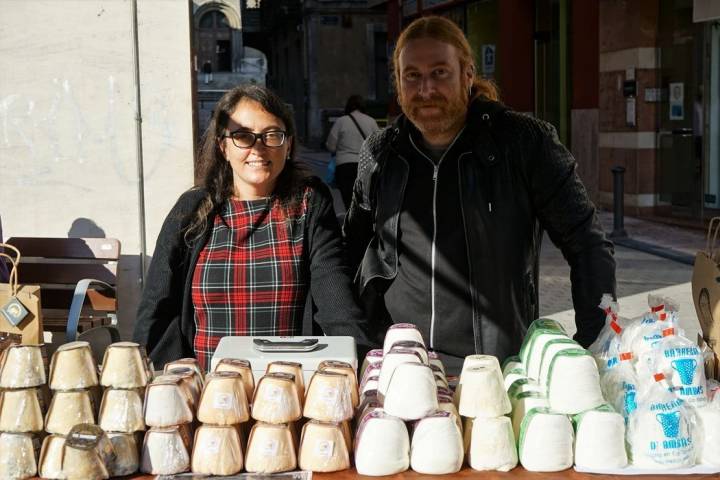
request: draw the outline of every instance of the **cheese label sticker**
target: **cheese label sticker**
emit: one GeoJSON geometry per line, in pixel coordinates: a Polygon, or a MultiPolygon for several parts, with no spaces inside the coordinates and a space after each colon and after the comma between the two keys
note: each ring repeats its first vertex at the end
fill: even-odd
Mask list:
{"type": "Polygon", "coordinates": [[[315,454],[320,457],[327,458],[331,458],[333,454],[334,450],[334,442],[330,440],[321,440],[316,442],[315,447],[315,454]]]}
{"type": "Polygon", "coordinates": [[[322,401],[327,404],[332,405],[336,404],[338,400],[339,393],[337,388],[327,388],[322,391],[321,398],[322,401]]]}
{"type": "Polygon", "coordinates": [[[266,457],[273,457],[277,456],[279,448],[279,442],[276,440],[269,440],[263,445],[262,449],[261,454],[266,457]]]}
{"type": "Polygon", "coordinates": [[[220,451],[220,439],[217,437],[211,437],[208,442],[206,446],[205,451],[208,453],[214,454],[218,454],[220,451]]]}
{"type": "Polygon", "coordinates": [[[221,392],[215,394],[213,400],[213,408],[217,409],[226,410],[231,410],[233,407],[233,398],[232,394],[228,393],[221,392]]]}
{"type": "Polygon", "coordinates": [[[269,402],[280,403],[282,396],[282,391],[279,387],[272,386],[266,390],[266,394],[264,395],[264,399],[269,402]]]}

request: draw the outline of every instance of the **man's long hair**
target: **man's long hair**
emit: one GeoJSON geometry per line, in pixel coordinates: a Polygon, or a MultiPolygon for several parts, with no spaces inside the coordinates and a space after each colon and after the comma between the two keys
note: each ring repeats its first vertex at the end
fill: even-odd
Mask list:
{"type": "MultiPolygon", "coordinates": [[[[262,108],[282,121],[288,138],[295,139],[296,129],[292,113],[277,95],[267,87],[255,85],[241,85],[225,93],[216,105],[211,120],[202,140],[199,152],[197,166],[199,181],[197,185],[207,190],[207,195],[201,203],[185,235],[186,241],[194,240],[208,228],[207,219],[211,211],[218,208],[234,194],[233,172],[229,162],[225,158],[220,147],[223,136],[226,132],[230,117],[242,101],[253,101],[258,103],[262,108]]],[[[277,179],[273,194],[274,201],[280,202],[286,211],[297,206],[308,175],[308,170],[295,159],[296,142],[293,141],[284,167],[277,179]]]]}
{"type": "Polygon", "coordinates": [[[393,81],[396,92],[400,92],[400,80],[401,76],[399,57],[401,52],[408,42],[412,40],[430,38],[454,46],[458,53],[461,69],[472,67],[474,76],[470,100],[480,97],[494,101],[499,101],[499,94],[497,86],[491,81],[478,76],[474,53],[467,39],[461,29],[452,21],[443,17],[435,16],[428,16],[416,19],[404,29],[398,39],[393,55],[393,81]]]}

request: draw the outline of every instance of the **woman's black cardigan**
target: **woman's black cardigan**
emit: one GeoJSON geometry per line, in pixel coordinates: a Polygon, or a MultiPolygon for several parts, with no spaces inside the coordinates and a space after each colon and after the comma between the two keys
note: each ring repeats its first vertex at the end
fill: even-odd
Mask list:
{"type": "MultiPolygon", "coordinates": [[[[193,342],[195,331],[194,309],[191,297],[191,286],[195,264],[212,231],[217,211],[210,213],[203,236],[187,244],[184,234],[207,191],[194,187],[182,195],[166,218],[158,237],[153,257],[146,277],[133,334],[134,341],[146,346],[149,355],[158,369],[171,360],[186,357],[194,357],[193,342]]],[[[305,225],[304,251],[308,258],[306,272],[309,289],[303,319],[301,335],[319,334],[353,336],[358,344],[359,354],[374,346],[368,338],[366,321],[353,296],[350,273],[344,255],[339,227],[334,211],[330,191],[318,178],[312,177],[307,180],[311,190],[305,225]]]]}

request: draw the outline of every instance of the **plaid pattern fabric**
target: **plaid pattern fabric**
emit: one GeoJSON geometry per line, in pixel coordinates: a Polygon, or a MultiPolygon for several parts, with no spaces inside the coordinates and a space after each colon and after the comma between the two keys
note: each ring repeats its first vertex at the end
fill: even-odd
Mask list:
{"type": "Polygon", "coordinates": [[[195,328],[194,351],[202,367],[208,369],[211,357],[222,336],[293,335],[300,332],[307,288],[304,273],[307,269],[303,249],[305,224],[309,190],[305,190],[300,206],[289,212],[278,202],[266,199],[249,201],[229,200],[215,219],[212,234],[200,254],[194,271],[192,283],[192,299],[195,311],[195,328]]]}

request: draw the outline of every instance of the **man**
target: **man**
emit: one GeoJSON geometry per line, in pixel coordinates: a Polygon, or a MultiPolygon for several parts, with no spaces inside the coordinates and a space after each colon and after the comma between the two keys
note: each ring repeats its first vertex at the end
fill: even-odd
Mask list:
{"type": "Polygon", "coordinates": [[[562,251],[571,268],[572,293],[578,331],[575,339],[586,347],[597,337],[605,315],[597,307],[603,293],[615,293],[615,267],[612,244],[605,238],[583,185],[575,172],[575,162],[548,123],[508,110],[498,102],[494,85],[477,77],[471,48],[461,30],[450,21],[436,16],[417,19],[400,35],[394,54],[394,80],[403,114],[391,126],[370,136],[361,149],[358,175],[344,228],[351,258],[359,267],[355,284],[379,335],[392,323],[410,322],[418,325],[428,348],[438,351],[451,372],[458,372],[464,356],[476,353],[495,354],[501,360],[516,353],[529,323],[538,316],[538,258],[544,230],[562,251]]]}

